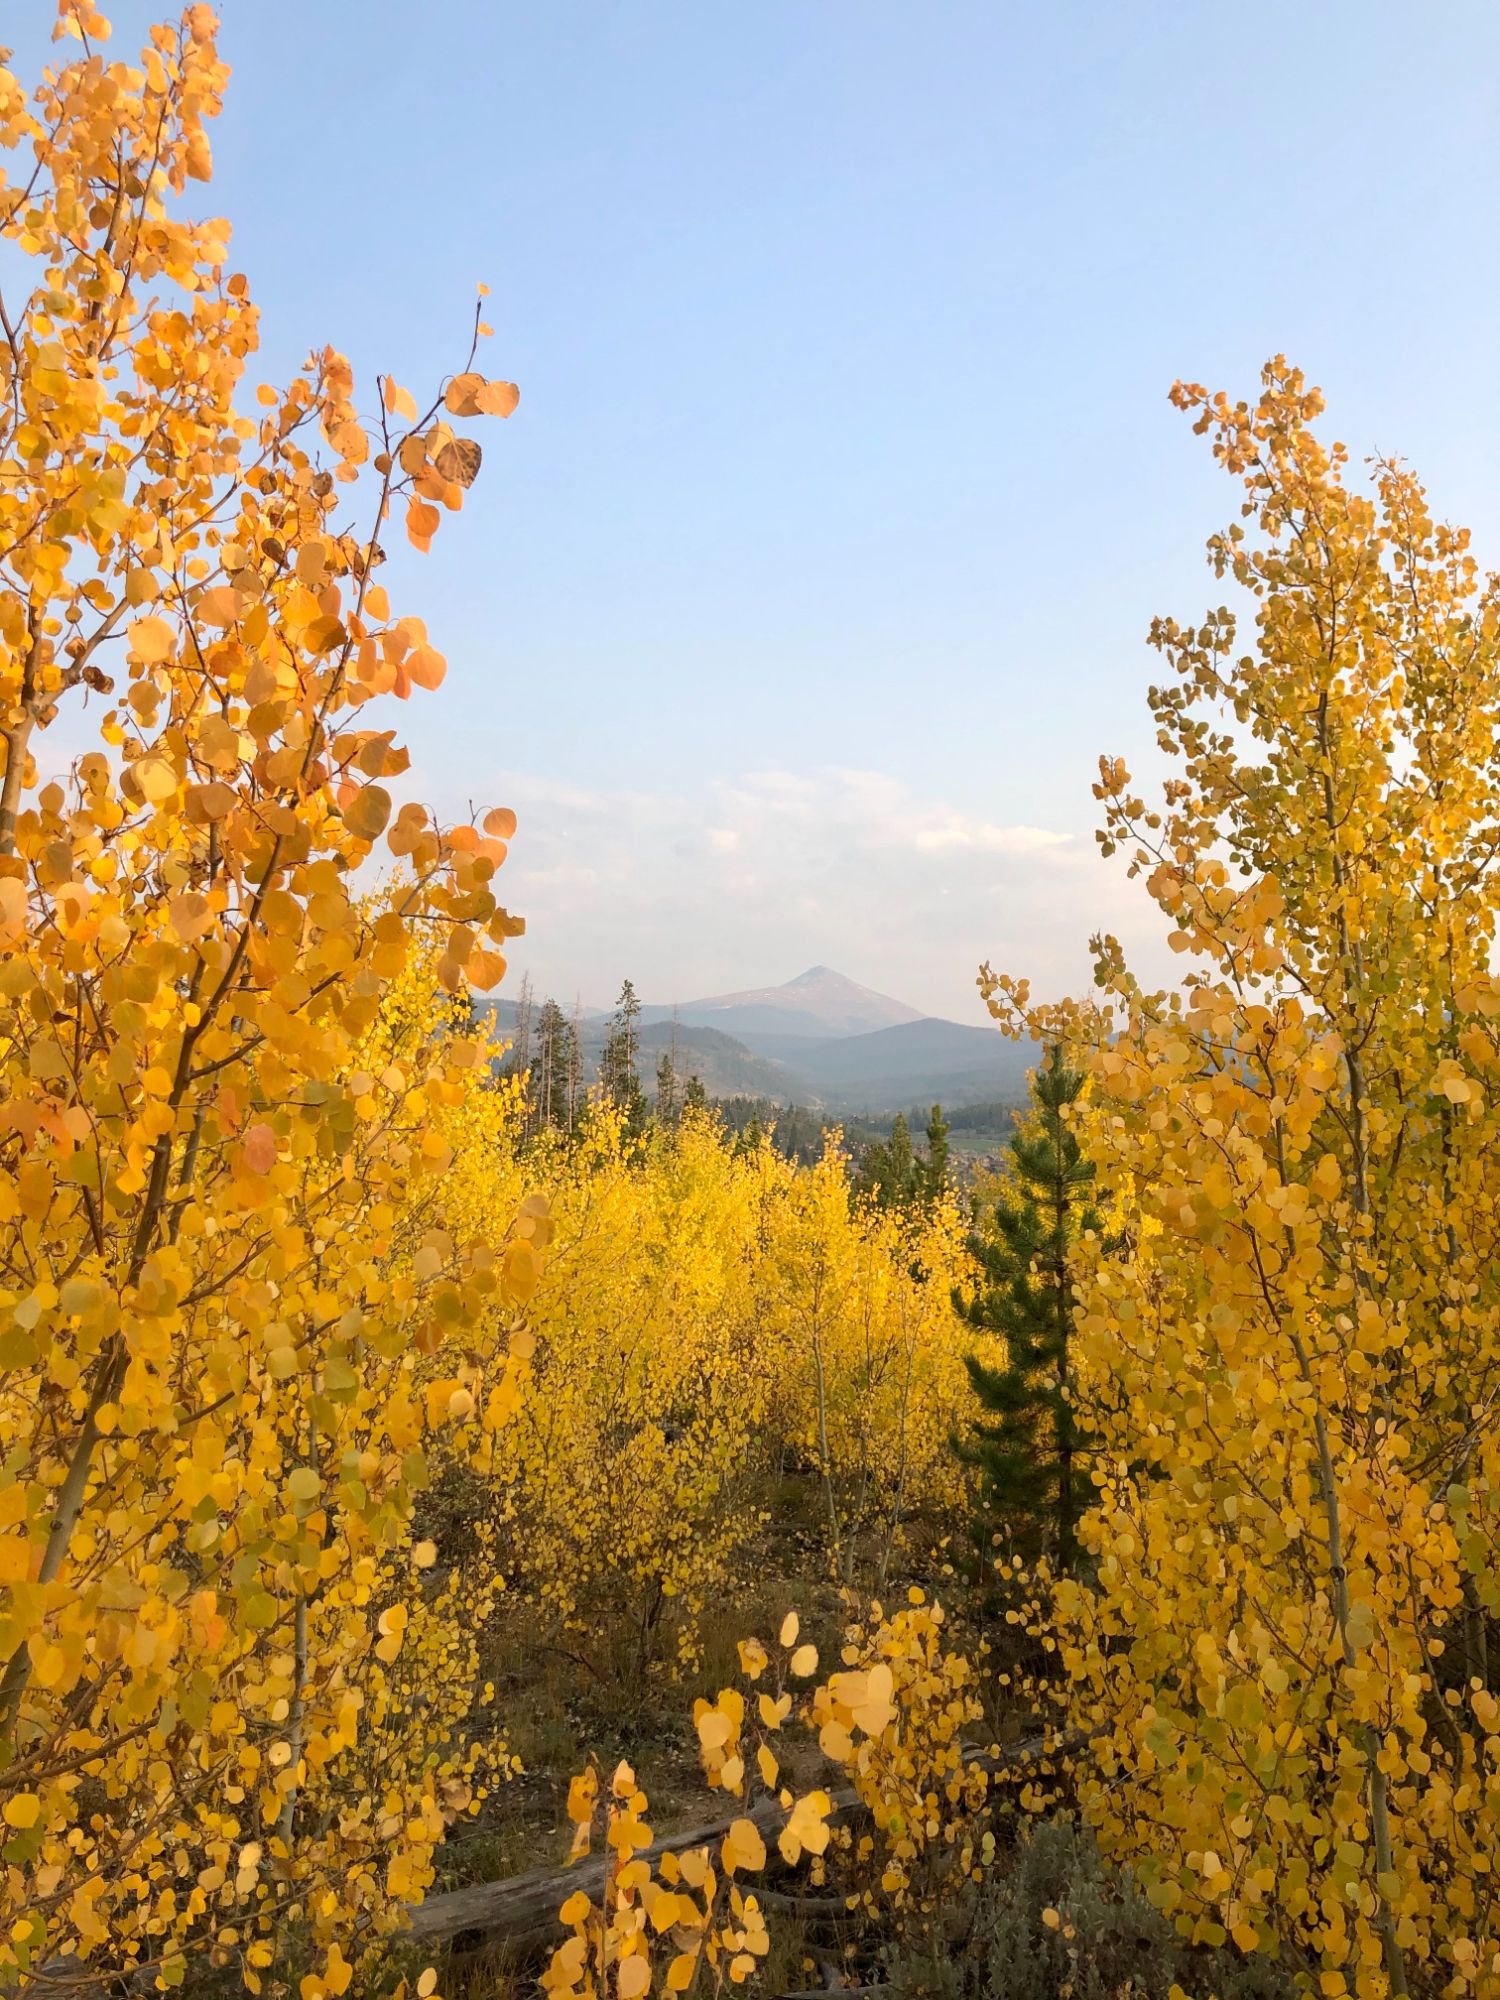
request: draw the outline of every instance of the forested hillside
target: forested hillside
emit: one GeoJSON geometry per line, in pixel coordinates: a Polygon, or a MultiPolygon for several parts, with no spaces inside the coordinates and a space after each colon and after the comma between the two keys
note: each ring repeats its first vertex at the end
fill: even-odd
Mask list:
{"type": "Polygon", "coordinates": [[[490,368],[484,303],[419,385],[362,381],[331,345],[279,388],[258,382],[258,309],[204,191],[226,73],[207,5],[118,57],[93,6],[63,0],[57,67],[42,81],[0,70],[0,1799],[0,1991],[18,1995],[575,1996],[848,1993],[863,2000],[1500,1994],[1500,979],[1494,971],[1500,790],[1500,592],[1406,467],[1325,442],[1322,396],[1278,358],[1248,401],[1180,383],[1172,394],[1222,473],[1230,524],[1207,544],[1218,608],[1155,622],[1148,712],[1169,776],[1158,793],[1107,754],[1097,766],[1102,842],[1169,936],[1181,979],[1149,991],[1108,936],[1083,1000],[1039,999],[1018,970],[980,973],[993,1032],[907,1016],[871,1025],[824,967],[799,996],[821,1032],[757,989],[651,1023],[627,986],[588,1059],[571,1010],[537,1003],[520,1033],[488,1011],[522,921],[502,899],[515,815],[501,804],[450,825],[407,790],[400,703],[443,699],[443,594],[389,552],[462,543],[475,482],[502,478],[518,388],[490,368]],[[686,1048],[749,1064],[741,1089],[771,1104],[766,1067],[825,1079],[818,1119],[886,1077],[857,1161],[831,1126],[779,1151],[760,1115],[716,1112],[686,1048]],[[962,1186],[938,1083],[961,1073],[996,1157],[962,1186]]]}
{"type": "Polygon", "coordinates": [[[779,1105],[807,1105],[835,1117],[889,1114],[923,1099],[961,1107],[999,1099],[1019,1103],[1034,1053],[984,1029],[931,1017],[820,967],[778,988],[667,1007],[640,1003],[631,981],[613,1009],[564,1008],[556,999],[498,998],[486,1003],[494,1026],[512,1042],[514,1068],[574,1076],[575,1096],[600,1080],[611,1036],[626,1033],[649,1091],[664,1054],[675,1078],[699,1081],[709,1097],[759,1096],[779,1105]]]}

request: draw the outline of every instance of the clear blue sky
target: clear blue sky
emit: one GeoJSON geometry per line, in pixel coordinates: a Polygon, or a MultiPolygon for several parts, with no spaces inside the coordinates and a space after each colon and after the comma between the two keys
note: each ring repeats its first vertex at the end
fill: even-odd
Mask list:
{"type": "MultiPolygon", "coordinates": [[[[508,894],[533,931],[513,962],[566,996],[609,997],[627,972],[653,1000],[781,979],[820,959],[932,1009],[973,1019],[972,969],[983,955],[1054,986],[1080,977],[1086,932],[1099,922],[1145,937],[1137,895],[1092,856],[1090,780],[1099,751],[1142,752],[1149,616],[1216,600],[1200,547],[1235,501],[1165,394],[1179,373],[1248,394],[1265,357],[1283,349],[1329,392],[1331,426],[1356,451],[1403,451],[1427,477],[1441,511],[1474,525],[1484,560],[1500,557],[1499,14],[1489,0],[1230,6],[979,0],[634,0],[636,4],[223,0],[223,49],[235,68],[212,189],[265,314],[267,376],[325,339],[415,385],[458,363],[475,280],[492,284],[490,369],[522,384],[520,412],[483,433],[487,459],[470,509],[403,583],[451,661],[447,685],[409,713],[416,777],[441,804],[511,802],[522,814],[508,894]]],[[[155,11],[116,3],[117,48],[155,11]]]]}

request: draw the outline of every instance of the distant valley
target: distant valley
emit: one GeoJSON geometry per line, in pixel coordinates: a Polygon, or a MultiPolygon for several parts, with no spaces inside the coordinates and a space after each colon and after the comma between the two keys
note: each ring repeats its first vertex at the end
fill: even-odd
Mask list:
{"type": "MultiPolygon", "coordinates": [[[[697,1075],[709,1097],[757,1097],[782,1105],[800,1104],[838,1114],[879,1115],[934,1101],[951,1108],[999,1100],[1020,1101],[1035,1052],[986,1029],[921,1015],[918,1009],[862,986],[827,967],[817,966],[783,985],[640,1009],[639,1066],[645,1087],[652,1088],[658,1055],[675,1047],[675,1070],[681,1080],[697,1075]]],[[[608,1030],[609,1014],[593,1009],[578,1023],[585,1069],[592,1077],[608,1030]]],[[[513,999],[492,1002],[501,1029],[515,1032],[520,1002],[513,999]]]]}

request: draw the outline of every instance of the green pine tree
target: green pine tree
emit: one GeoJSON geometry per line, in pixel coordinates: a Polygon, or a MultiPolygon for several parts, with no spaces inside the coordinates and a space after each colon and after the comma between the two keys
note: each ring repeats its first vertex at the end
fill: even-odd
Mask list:
{"type": "Polygon", "coordinates": [[[765,1142],[766,1130],[760,1115],[753,1115],[734,1138],[733,1152],[737,1157],[757,1152],[765,1142]]]}
{"type": "Polygon", "coordinates": [[[671,1049],[663,1049],[658,1056],[656,1068],[656,1086],[655,1117],[658,1125],[668,1128],[676,1127],[680,1114],[679,1087],[673,1055],[671,1049]]]}
{"type": "Polygon", "coordinates": [[[647,1108],[637,1066],[640,1006],[632,981],[625,979],[600,1057],[600,1082],[605,1096],[622,1111],[627,1132],[638,1135],[645,1128],[647,1108]]]}
{"type": "Polygon", "coordinates": [[[575,1061],[573,1048],[574,1030],[555,1000],[547,999],[537,1017],[535,1027],[536,1053],[530,1064],[529,1099],[539,1129],[570,1131],[572,1114],[569,1081],[575,1061]]]}
{"type": "Polygon", "coordinates": [[[918,1203],[926,1205],[938,1201],[948,1186],[950,1158],[948,1139],[949,1127],[938,1104],[932,1105],[926,1129],[927,1153],[919,1153],[913,1143],[910,1122],[903,1113],[895,1116],[889,1138],[868,1143],[860,1157],[853,1184],[856,1192],[865,1195],[881,1208],[906,1208],[918,1203]]]}
{"type": "Polygon", "coordinates": [[[904,1207],[913,1199],[920,1186],[921,1166],[916,1156],[905,1114],[896,1114],[888,1141],[872,1143],[865,1151],[855,1182],[856,1191],[869,1195],[880,1208],[904,1207]]]}
{"type": "Polygon", "coordinates": [[[973,1535],[986,1565],[997,1538],[1028,1560],[1047,1552],[1065,1573],[1077,1566],[1076,1531],[1088,1488],[1077,1464],[1083,1447],[1071,1394],[1074,1325],[1068,1252],[1081,1232],[1099,1227],[1089,1199],[1096,1168],[1084,1156],[1066,1115],[1083,1090],[1084,1074],[1065,1065],[1061,1047],[1053,1047],[1031,1081],[1032,1112],[1010,1142],[1012,1197],[996,1200],[990,1229],[971,1237],[969,1246],[984,1276],[973,1296],[955,1292],[955,1307],[970,1324],[999,1336],[1008,1358],[996,1368],[972,1354],[964,1358],[981,1410],[955,1448],[979,1473],[979,1507],[973,1535]]]}
{"type": "Polygon", "coordinates": [[[927,1149],[921,1172],[921,1193],[929,1203],[937,1203],[946,1191],[949,1174],[949,1126],[943,1117],[941,1104],[933,1104],[926,1130],[927,1149]]]}
{"type": "Polygon", "coordinates": [[[694,1073],[689,1078],[684,1092],[683,1103],[684,1112],[691,1111],[697,1113],[706,1112],[708,1103],[706,1092],[701,1079],[694,1073]]]}

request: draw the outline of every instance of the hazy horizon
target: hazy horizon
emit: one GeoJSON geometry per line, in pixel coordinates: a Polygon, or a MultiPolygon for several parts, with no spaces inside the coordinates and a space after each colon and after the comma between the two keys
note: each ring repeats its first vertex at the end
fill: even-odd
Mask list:
{"type": "MultiPolygon", "coordinates": [[[[813,975],[830,973],[842,978],[849,977],[838,967],[814,962],[780,978],[769,979],[758,986],[661,997],[636,990],[636,998],[646,1011],[742,999],[766,992],[792,990],[813,975]]],[[[580,993],[569,995],[543,991],[530,984],[531,998],[536,1005],[547,999],[555,999],[561,1005],[577,1004],[585,1015],[609,1016],[617,1010],[620,998],[618,993],[603,997],[580,993]]],[[[522,973],[488,998],[519,1002],[523,978],[529,982],[529,975],[522,973]]],[[[863,982],[850,982],[878,998],[901,1001],[902,995],[864,986],[863,982]]],[[[856,1029],[842,1032],[863,1032],[856,1029]]]]}

